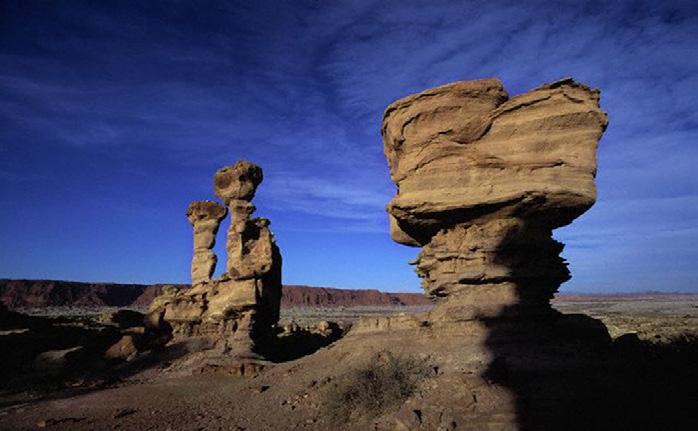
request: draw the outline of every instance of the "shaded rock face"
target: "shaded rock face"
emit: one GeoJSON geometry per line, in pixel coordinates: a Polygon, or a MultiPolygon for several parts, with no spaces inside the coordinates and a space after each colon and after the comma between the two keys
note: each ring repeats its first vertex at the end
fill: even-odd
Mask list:
{"type": "Polygon", "coordinates": [[[214,179],[215,194],[225,202],[226,208],[212,201],[198,201],[191,204],[186,214],[194,229],[194,254],[192,262],[192,288],[187,290],[171,286],[164,289],[162,294],[155,298],[150,308],[152,315],[158,314],[173,327],[175,337],[206,336],[213,338],[225,354],[229,352],[238,357],[254,357],[257,342],[268,335],[273,325],[278,321],[281,297],[281,255],[270,229],[268,219],[251,217],[256,207],[250,202],[263,178],[261,168],[247,161],[239,161],[233,166],[225,167],[216,172],[214,179]],[[220,221],[229,212],[231,220],[226,242],[227,258],[226,271],[219,279],[211,279],[217,259],[212,250],[220,221]]]}
{"type": "Polygon", "coordinates": [[[388,205],[392,238],[399,243],[424,247],[414,263],[424,288],[429,296],[460,298],[440,311],[461,318],[474,318],[498,314],[504,306],[516,304],[522,312],[549,310],[549,300],[562,282],[571,277],[560,254],[564,245],[552,239],[552,230],[570,223],[592,206],[596,198],[595,184],[597,144],[607,125],[607,116],[599,108],[599,92],[566,78],[509,99],[499,79],[485,79],[452,83],[398,100],[385,109],[382,128],[384,149],[397,192],[388,205]]]}

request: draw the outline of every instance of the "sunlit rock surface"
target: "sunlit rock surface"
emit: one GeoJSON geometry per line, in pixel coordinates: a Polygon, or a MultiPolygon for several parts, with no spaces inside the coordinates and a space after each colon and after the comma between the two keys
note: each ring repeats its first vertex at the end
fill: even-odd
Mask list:
{"type": "Polygon", "coordinates": [[[396,101],[385,110],[382,127],[384,149],[397,192],[388,205],[392,238],[399,243],[424,247],[414,263],[428,295],[439,297],[459,296],[458,314],[462,317],[497,315],[505,305],[520,305],[519,310],[549,309],[548,302],[560,284],[570,277],[565,262],[559,255],[564,245],[552,239],[552,230],[570,223],[592,206],[596,199],[595,178],[597,145],[607,125],[607,116],[599,107],[599,92],[567,78],[545,85],[510,99],[499,80],[491,79],[458,82],[434,88],[396,101]]]}

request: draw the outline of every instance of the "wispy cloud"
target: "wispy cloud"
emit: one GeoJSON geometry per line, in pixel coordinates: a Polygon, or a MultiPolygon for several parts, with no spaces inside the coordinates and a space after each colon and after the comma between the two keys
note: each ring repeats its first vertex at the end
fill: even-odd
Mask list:
{"type": "MultiPolygon", "coordinates": [[[[134,208],[145,202],[184,201],[211,196],[209,171],[242,157],[264,166],[265,176],[257,201],[261,213],[273,212],[281,229],[378,232],[387,229],[384,207],[393,192],[379,134],[382,110],[393,100],[426,88],[460,79],[500,76],[511,95],[568,75],[602,90],[602,107],[609,112],[610,125],[599,149],[599,205],[558,235],[569,243],[568,253],[575,272],[593,271],[581,261],[601,264],[588,250],[604,250],[603,255],[637,271],[649,258],[672,265],[660,256],[663,249],[674,259],[689,259],[669,253],[677,242],[668,232],[698,241],[697,233],[689,228],[697,216],[689,209],[698,194],[698,177],[693,172],[698,153],[698,114],[694,106],[698,79],[698,61],[694,54],[698,33],[698,9],[690,2],[618,2],[412,1],[390,2],[370,0],[345,2],[256,2],[222,1],[205,8],[180,3],[163,9],[145,4],[117,5],[75,2],[71,7],[49,5],[30,15],[16,3],[6,2],[0,29],[0,120],[5,125],[0,131],[0,181],[5,186],[28,171],[43,172],[58,161],[76,168],[52,169],[51,174],[67,191],[75,184],[89,183],[99,192],[93,199],[127,199],[124,189],[140,189],[134,208]],[[643,239],[650,238],[655,256],[638,252],[643,239]],[[150,189],[141,185],[156,176],[150,189]]],[[[39,191],[40,180],[25,182],[39,191]]],[[[13,192],[7,199],[22,199],[13,192]]]]}

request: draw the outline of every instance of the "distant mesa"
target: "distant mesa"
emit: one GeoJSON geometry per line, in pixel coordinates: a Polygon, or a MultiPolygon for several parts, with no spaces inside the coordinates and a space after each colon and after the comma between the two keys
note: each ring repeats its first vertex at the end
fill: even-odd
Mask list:
{"type": "MultiPolygon", "coordinates": [[[[0,279],[0,302],[12,308],[75,307],[97,308],[102,307],[124,307],[147,308],[155,297],[161,294],[165,287],[172,286],[180,290],[190,289],[191,285],[151,284],[92,283],[52,280],[0,279]]],[[[281,308],[308,307],[396,306],[428,305],[433,302],[420,293],[400,293],[384,292],[373,289],[346,289],[297,285],[284,285],[282,291],[281,308]]]]}

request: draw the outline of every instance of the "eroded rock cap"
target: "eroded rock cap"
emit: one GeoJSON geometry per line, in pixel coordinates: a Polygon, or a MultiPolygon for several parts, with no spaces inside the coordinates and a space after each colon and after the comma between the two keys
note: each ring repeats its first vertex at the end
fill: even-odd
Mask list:
{"type": "Polygon", "coordinates": [[[215,173],[214,180],[214,190],[216,195],[224,201],[227,205],[234,200],[239,200],[250,201],[253,199],[256,189],[263,179],[263,173],[260,167],[248,161],[241,160],[232,166],[227,166],[220,169],[215,173]]]}

